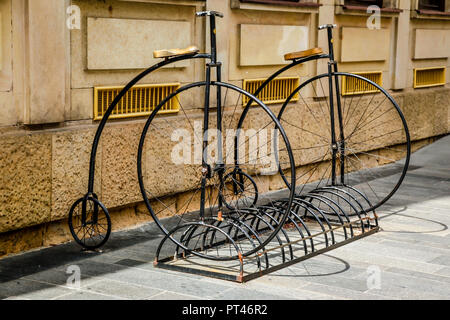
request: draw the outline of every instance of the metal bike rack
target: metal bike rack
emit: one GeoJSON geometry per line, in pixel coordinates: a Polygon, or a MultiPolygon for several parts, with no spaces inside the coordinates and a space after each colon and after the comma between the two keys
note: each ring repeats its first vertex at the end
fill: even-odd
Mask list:
{"type": "Polygon", "coordinates": [[[305,260],[373,234],[379,231],[378,220],[375,211],[367,212],[363,209],[365,205],[371,206],[369,200],[357,189],[347,186],[335,186],[315,189],[307,194],[297,196],[286,223],[274,239],[265,247],[253,255],[245,257],[239,254],[239,243],[244,243],[244,247],[255,246],[255,243],[261,242],[265,232],[269,232],[277,226],[279,219],[285,212],[285,200],[281,199],[272,206],[260,206],[240,211],[240,217],[233,217],[232,213],[222,221],[216,220],[198,224],[179,226],[175,229],[186,229],[181,239],[187,248],[194,239],[201,240],[195,250],[199,252],[210,250],[227,250],[231,246],[237,252],[239,259],[235,261],[214,261],[202,258],[174,247],[174,256],[161,258],[161,252],[164,246],[169,244],[167,236],[162,240],[156,252],[155,267],[238,282],[246,282],[305,260]],[[221,241],[212,241],[217,231],[224,235],[221,241]],[[200,227],[201,231],[197,232],[200,227]]]}
{"type": "MultiPolygon", "coordinates": [[[[245,282],[334,249],[379,231],[378,219],[374,209],[383,203],[372,203],[363,192],[344,183],[345,161],[344,144],[338,144],[338,138],[335,129],[335,123],[331,122],[332,175],[331,184],[321,185],[322,180],[308,192],[298,191],[293,201],[281,199],[269,204],[263,204],[218,216],[217,220],[206,221],[178,226],[169,235],[184,229],[176,246],[172,245],[173,255],[161,259],[163,247],[169,246],[168,235],[159,244],[154,263],[156,267],[201,275],[239,282],[245,282]],[[215,249],[218,255],[227,250],[236,252],[238,259],[232,260],[218,259],[207,259],[208,254],[202,254],[215,249]],[[274,230],[278,230],[270,242],[264,241],[265,233],[274,234],[274,230]],[[338,163],[341,174],[339,185],[336,173],[338,163]],[[215,238],[219,231],[223,236],[215,238]],[[182,251],[182,247],[192,249],[182,251]],[[251,256],[242,252],[252,252],[251,256]],[[261,249],[251,251],[256,247],[261,249]]],[[[255,92],[256,97],[270,81],[289,68],[303,62],[325,58],[330,60],[328,65],[329,95],[331,100],[333,96],[332,74],[338,72],[337,64],[334,60],[332,33],[333,25],[319,27],[328,31],[329,55],[316,55],[295,60],[292,64],[282,68],[264,82],[255,92]]],[[[340,133],[339,139],[344,142],[343,119],[339,117],[340,133]]],[[[288,101],[304,86],[302,84],[286,101],[279,116],[280,120],[288,101]]],[[[336,96],[341,95],[336,77],[336,96]]],[[[331,117],[334,121],[334,106],[330,111],[331,117]]],[[[339,99],[337,103],[338,111],[342,112],[339,99]]],[[[385,201],[397,190],[394,189],[385,201]]],[[[285,181],[290,189],[289,183],[285,181]]]]}
{"type": "MultiPolygon", "coordinates": [[[[295,165],[291,147],[288,142],[285,149],[289,154],[290,169],[278,167],[286,186],[274,200],[264,194],[258,194],[257,184],[253,182],[256,195],[252,204],[240,207],[238,203],[234,206],[227,202],[223,194],[224,188],[229,182],[227,178],[232,176],[234,195],[244,194],[242,187],[244,179],[251,181],[256,172],[241,172],[238,154],[238,133],[234,138],[234,170],[226,174],[223,162],[214,169],[202,159],[202,181],[201,206],[197,213],[188,211],[185,219],[172,223],[173,216],[159,219],[153,210],[144,184],[141,164],[143,147],[148,129],[159,108],[171,99],[170,95],[165,97],[146,122],[140,142],[138,154],[138,174],[141,191],[146,205],[155,222],[165,235],[156,250],[155,267],[238,282],[245,282],[281,269],[337,248],[375,233],[379,231],[378,218],[374,210],[383,204],[397,191],[408,169],[410,152],[410,138],[405,119],[395,101],[378,85],[362,77],[338,72],[334,58],[332,42],[332,25],[320,27],[328,30],[330,53],[326,55],[318,55],[297,59],[268,78],[252,96],[241,89],[220,81],[221,63],[216,60],[215,17],[222,17],[219,12],[207,11],[196,15],[210,17],[212,54],[195,53],[179,56],[169,57],[138,75],[118,94],[104,115],[94,139],[90,162],[88,192],[73,204],[69,214],[69,224],[73,236],[80,245],[90,250],[98,248],[107,242],[111,229],[111,222],[107,208],[100,201],[94,191],[95,163],[98,144],[107,121],[117,104],[131,88],[149,74],[171,63],[189,59],[208,59],[206,77],[208,81],[189,84],[177,90],[173,95],[193,88],[205,86],[205,98],[210,96],[210,87],[214,85],[217,91],[218,110],[217,114],[221,116],[221,92],[230,90],[246,94],[249,101],[242,113],[237,127],[240,131],[254,101],[271,116],[275,128],[288,140],[281,121],[285,109],[292,97],[307,85],[324,77],[333,89],[333,76],[336,81],[336,96],[340,95],[338,77],[351,77],[369,84],[384,94],[392,104],[392,110],[397,111],[405,132],[406,146],[406,159],[399,179],[381,200],[374,200],[362,191],[361,187],[350,186],[351,181],[343,178],[345,174],[351,175],[352,171],[345,167],[345,145],[337,140],[345,141],[343,126],[344,121],[340,118],[340,130],[335,131],[335,124],[331,124],[331,140],[328,144],[332,154],[331,158],[325,156],[311,161],[316,163],[317,167],[306,172],[315,180],[320,163],[331,162],[331,177],[327,176],[327,168],[319,181],[302,182],[301,190],[295,188],[295,165]],[[278,118],[258,99],[258,95],[269,82],[288,69],[305,62],[319,59],[330,59],[328,74],[315,76],[298,87],[284,103],[278,118]],[[207,179],[216,170],[220,173],[219,204],[214,203],[209,207],[211,215],[204,216],[207,179]],[[97,241],[87,241],[83,237],[96,231],[103,236],[97,241]],[[217,81],[210,80],[211,68],[217,68],[217,81]],[[76,230],[87,229],[79,240],[76,230]],[[290,180],[283,174],[291,172],[290,180]]],[[[205,103],[204,128],[208,127],[209,98],[205,103]]],[[[364,171],[353,170],[364,180],[364,171]]],[[[221,117],[217,116],[218,128],[222,129],[221,117]]],[[[330,101],[330,114],[334,114],[334,104],[330,101]]],[[[203,139],[203,152],[207,148],[203,139]]],[[[333,93],[332,88],[329,96],[331,101],[333,93]]]]}

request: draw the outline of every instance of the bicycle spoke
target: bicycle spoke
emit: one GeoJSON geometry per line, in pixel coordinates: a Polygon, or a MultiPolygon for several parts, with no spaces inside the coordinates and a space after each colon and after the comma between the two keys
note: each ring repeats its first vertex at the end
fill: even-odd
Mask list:
{"type": "MultiPolygon", "coordinates": [[[[247,110],[245,116],[239,116],[240,110],[239,105],[246,95],[230,87],[220,89],[221,96],[216,98],[223,102],[221,114],[211,105],[207,120],[203,109],[191,107],[190,102],[195,96],[190,89],[180,88],[166,99],[176,98],[181,109],[176,117],[162,115],[149,120],[143,133],[140,147],[147,153],[141,152],[138,158],[139,166],[145,161],[146,171],[137,177],[144,186],[143,196],[151,208],[150,212],[165,233],[178,227],[180,231],[169,236],[182,250],[195,255],[212,256],[223,255],[223,251],[210,246],[210,242],[225,240],[212,226],[220,224],[218,214],[220,208],[225,219],[238,219],[246,214],[246,210],[254,205],[258,198],[257,184],[267,185],[269,177],[263,174],[278,175],[278,163],[287,169],[294,166],[289,154],[291,151],[283,132],[277,132],[279,123],[270,111],[257,103],[247,110]],[[200,196],[202,188],[202,179],[205,179],[204,188],[204,199],[200,196]],[[171,172],[170,181],[166,180],[164,171],[171,172]],[[173,138],[173,132],[178,129],[185,130],[177,132],[177,136],[173,138]],[[208,135],[202,136],[208,123],[208,135]],[[223,130],[214,134],[217,125],[223,130]],[[225,161],[218,161],[220,153],[225,161]],[[222,122],[217,124],[217,117],[221,118],[222,122]],[[196,121],[202,121],[203,125],[198,125],[196,121]],[[235,155],[239,156],[239,161],[235,161],[235,155]],[[167,143],[161,143],[162,139],[166,139],[167,143]],[[188,229],[183,227],[193,223],[188,229]],[[175,154],[177,162],[172,161],[175,154]],[[204,208],[202,216],[198,213],[204,208]],[[218,207],[220,202],[224,208],[218,207]],[[157,174],[159,169],[163,174],[157,174]],[[237,128],[238,123],[242,126],[237,128]]],[[[243,249],[243,254],[251,248],[256,249],[263,244],[257,243],[246,235],[246,227],[239,227],[239,219],[236,226],[223,222],[224,228],[232,228],[236,242],[230,249],[237,255],[235,245],[243,249]],[[244,247],[242,241],[246,243],[244,247]]],[[[266,196],[265,201],[269,207],[274,200],[273,196],[266,196]]],[[[210,91],[213,97],[217,89],[217,84],[213,83],[210,91]]],[[[271,239],[270,233],[265,239],[271,239]]]]}
{"type": "Polygon", "coordinates": [[[296,134],[292,150],[296,159],[297,165],[301,164],[296,177],[298,184],[297,193],[301,194],[307,190],[306,185],[316,180],[314,186],[328,185],[331,180],[330,165],[332,158],[332,152],[331,139],[323,137],[327,131],[323,125],[315,125],[325,123],[329,118],[329,111],[331,107],[335,110],[335,123],[339,126],[336,130],[338,147],[342,146],[342,152],[339,148],[336,155],[336,176],[343,176],[342,183],[351,185],[359,181],[368,185],[365,190],[369,192],[368,198],[373,207],[364,210],[376,208],[389,199],[402,181],[406,170],[389,171],[381,166],[403,160],[399,165],[405,166],[409,161],[410,140],[400,110],[389,95],[365,80],[351,75],[336,74],[333,85],[339,82],[342,89],[344,76],[350,81],[358,82],[347,95],[337,95],[337,91],[333,92],[334,97],[333,106],[329,105],[329,94],[325,93],[323,81],[328,81],[328,75],[324,74],[304,85],[299,92],[300,99],[297,104],[302,106],[299,116],[305,122],[293,121],[294,111],[289,109],[299,107],[289,101],[285,102],[285,109],[278,117],[289,134],[296,134]],[[370,180],[381,179],[386,176],[390,176],[389,181],[383,182],[386,186],[385,190],[372,187],[370,180]],[[329,109],[326,113],[319,98],[312,107],[308,99],[325,96],[326,105],[329,109]],[[339,100],[341,104],[341,116],[342,124],[338,121],[340,116],[336,107],[339,100]],[[321,119],[317,118],[317,110],[321,115],[321,119]],[[372,91],[377,88],[377,92],[372,91]]]}

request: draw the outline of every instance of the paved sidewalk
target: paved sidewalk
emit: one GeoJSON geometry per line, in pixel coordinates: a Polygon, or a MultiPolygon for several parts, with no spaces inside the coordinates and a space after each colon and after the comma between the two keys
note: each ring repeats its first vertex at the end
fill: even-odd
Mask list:
{"type": "Polygon", "coordinates": [[[153,268],[154,253],[162,235],[154,227],[148,226],[130,231],[114,233],[101,254],[81,252],[79,247],[72,243],[28,253],[0,260],[0,299],[19,299],[254,299],[258,300],[271,299],[450,299],[450,210],[450,135],[412,155],[412,168],[396,196],[378,212],[381,218],[380,223],[383,231],[330,252],[245,284],[240,284],[157,269],[153,268]],[[81,268],[81,288],[75,289],[66,286],[69,275],[65,273],[70,268],[81,268]]]}

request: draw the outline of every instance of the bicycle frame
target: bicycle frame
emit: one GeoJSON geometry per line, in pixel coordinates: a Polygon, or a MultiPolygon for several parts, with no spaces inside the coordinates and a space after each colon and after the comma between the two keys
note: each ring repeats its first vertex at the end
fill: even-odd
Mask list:
{"type": "MultiPolygon", "coordinates": [[[[311,56],[295,60],[290,64],[280,69],[273,74],[266,80],[258,88],[253,94],[256,98],[266,86],[273,80],[281,74],[290,69],[298,65],[311,61],[325,59],[329,59],[328,66],[329,92],[330,98],[330,111],[332,151],[332,166],[331,171],[332,184],[333,186],[337,185],[336,180],[336,169],[338,152],[340,155],[340,171],[341,173],[340,182],[343,186],[345,183],[344,179],[345,167],[345,144],[342,112],[340,99],[337,99],[337,113],[340,135],[340,143],[337,142],[335,123],[335,114],[333,97],[334,89],[336,90],[336,96],[339,97],[341,92],[337,77],[335,77],[335,84],[333,87],[333,75],[339,72],[338,70],[337,61],[335,61],[332,29],[335,27],[332,25],[326,25],[319,28],[320,29],[327,29],[329,53],[311,56]]],[[[249,101],[244,110],[243,115],[247,113],[253,101],[249,101]]]]}
{"type": "MultiPolygon", "coordinates": [[[[222,63],[217,60],[216,20],[216,16],[223,17],[220,13],[212,11],[197,14],[197,16],[209,16],[210,20],[210,29],[211,53],[199,53],[165,58],[165,60],[147,69],[137,76],[122,89],[113,101],[105,113],[99,125],[95,135],[91,152],[89,170],[88,192],[84,197],[82,215],[82,220],[85,225],[86,221],[86,204],[89,197],[99,198],[94,192],[95,168],[96,156],[99,142],[105,126],[109,118],[116,106],[127,92],[131,88],[142,79],[151,73],[161,68],[173,63],[184,60],[197,59],[205,59],[210,61],[206,65],[205,77],[206,81],[205,92],[203,136],[202,165],[202,182],[201,201],[200,216],[203,220],[205,207],[204,209],[205,192],[207,179],[212,176],[212,169],[205,158],[208,145],[209,114],[210,108],[210,90],[212,82],[211,77],[211,69],[215,67],[216,73],[216,81],[221,83],[221,71],[222,63]]],[[[220,188],[222,191],[224,186],[223,179],[225,169],[222,151],[222,138],[220,135],[217,140],[218,146],[218,160],[217,167],[213,170],[218,173],[220,181],[220,188]]],[[[221,93],[221,87],[217,86],[217,131],[221,136],[222,132],[222,116],[221,93]]],[[[219,213],[222,213],[223,203],[223,198],[219,195],[219,213]]],[[[94,221],[95,223],[98,208],[94,208],[94,221]]],[[[234,190],[237,190],[237,186],[233,186],[234,190]]],[[[240,182],[243,179],[241,175],[240,182]]]]}
{"type": "MultiPolygon", "coordinates": [[[[144,125],[137,153],[137,174],[144,203],[155,223],[165,235],[157,250],[156,264],[160,262],[159,257],[163,245],[169,238],[176,246],[176,257],[191,255],[217,261],[239,260],[241,280],[243,276],[244,259],[253,259],[254,253],[259,266],[259,275],[275,270],[281,266],[270,267],[267,252],[281,249],[282,265],[286,266],[329,250],[378,231],[378,221],[374,227],[370,221],[377,219],[376,214],[373,219],[364,209],[359,197],[364,198],[371,207],[369,199],[356,189],[344,185],[344,172],[345,148],[339,82],[337,76],[341,75],[334,57],[332,26],[327,25],[329,53],[317,55],[295,60],[272,75],[252,94],[234,85],[222,82],[222,64],[217,58],[216,18],[220,13],[208,11],[197,13],[197,16],[209,16],[210,53],[191,53],[168,57],[140,73],[120,91],[106,111],[98,126],[94,139],[90,160],[88,193],[74,204],[69,214],[69,226],[75,240],[87,249],[96,249],[105,244],[111,232],[111,220],[107,209],[98,199],[94,189],[96,155],[100,138],[108,120],[118,104],[129,90],[145,77],[161,68],[176,62],[193,59],[205,59],[205,80],[184,85],[161,99],[151,113],[144,125]],[[328,59],[328,73],[319,76],[329,81],[331,129],[332,171],[332,186],[318,187],[304,197],[295,195],[296,168],[291,146],[279,118],[257,97],[272,80],[285,71],[300,64],[320,59],[328,59]],[[196,105],[204,103],[204,109],[195,114],[196,120],[203,116],[201,165],[195,167],[195,179],[195,187],[201,182],[200,206],[193,207],[189,213],[195,214],[196,221],[184,220],[182,214],[176,227],[163,221],[166,216],[159,216],[151,202],[159,196],[152,197],[150,189],[146,189],[145,176],[142,164],[153,161],[143,157],[145,141],[152,141],[147,134],[154,118],[158,116],[158,111],[174,98],[178,98],[181,93],[196,87],[201,87],[205,94],[204,101],[195,101],[196,105]],[[255,201],[242,209],[229,205],[225,192],[232,183],[232,192],[237,195],[244,190],[244,179],[252,181],[253,171],[245,172],[245,164],[239,160],[239,136],[247,115],[252,116],[250,109],[254,102],[268,115],[277,135],[281,132],[289,158],[290,179],[283,178],[288,186],[289,196],[277,200],[271,205],[259,205],[257,199],[258,190],[255,183],[255,201]],[[229,172],[224,160],[224,143],[222,130],[227,128],[223,112],[227,109],[226,98],[222,103],[222,92],[227,96],[228,88],[248,97],[249,101],[238,118],[237,132],[234,138],[234,161],[229,172]],[[75,210],[79,214],[80,201],[82,208],[81,221],[84,226],[91,224],[94,236],[96,223],[102,220],[102,210],[107,219],[107,232],[101,243],[86,243],[75,234],[71,218],[75,210]],[[208,142],[209,120],[217,115],[217,141],[209,147],[208,142]],[[209,254],[208,249],[230,242],[236,253],[213,255],[209,254]],[[213,197],[208,191],[211,182],[219,185],[218,198],[215,194],[210,213],[206,198],[213,197]],[[322,231],[316,235],[311,233],[303,219],[315,220],[322,231]],[[303,242],[305,256],[295,259],[292,245],[303,242]],[[295,228],[301,238],[291,242],[287,222],[295,228]],[[339,156],[341,167],[340,182],[345,186],[339,189],[336,176],[339,156]],[[208,148],[218,146],[213,162],[208,157],[208,148]],[[319,243],[313,241],[315,236],[324,236],[325,248],[320,249],[319,243]],[[345,240],[340,243],[337,230],[341,226],[345,240]],[[261,257],[265,257],[266,271],[261,271],[261,257]],[[352,210],[348,214],[340,204],[340,200],[352,210]],[[359,224],[363,233],[358,235],[353,228],[359,224]],[[217,94],[216,102],[211,102],[210,94],[217,94]],[[237,245],[242,239],[249,247],[237,245]],[[267,249],[273,240],[277,247],[267,249]],[[323,203],[331,212],[320,209],[323,203]],[[210,181],[216,173],[219,181],[210,181]],[[226,216],[222,217],[224,207],[228,208],[226,216]],[[311,241],[311,253],[307,247],[307,241],[311,241]],[[336,132],[335,124],[339,125],[340,132],[336,132]],[[216,79],[212,79],[214,68],[216,72],[216,79]],[[211,86],[216,87],[216,92],[211,92],[211,86]],[[283,244],[281,235],[288,241],[283,244]],[[339,99],[334,101],[334,92],[339,99]],[[91,214],[87,217],[87,206],[91,214]],[[328,216],[335,214],[334,220],[328,216]],[[320,203],[316,207],[313,201],[320,203]],[[181,238],[175,237],[176,232],[181,238]],[[261,237],[263,233],[269,235],[261,237]],[[286,255],[285,248],[289,249],[286,255]]],[[[316,77],[300,84],[297,90],[316,77]]],[[[287,105],[295,90],[282,106],[287,105]]],[[[278,157],[276,163],[281,171],[281,166],[278,157]]],[[[232,117],[234,130],[234,115],[233,111],[232,117]]],[[[272,146],[278,141],[276,136],[272,146]]],[[[191,196],[198,195],[197,190],[191,196]]]]}
{"type": "MultiPolygon", "coordinates": [[[[157,115],[159,109],[180,93],[195,87],[204,87],[205,95],[203,114],[202,162],[200,167],[201,173],[201,193],[199,219],[195,225],[208,228],[208,222],[212,218],[205,217],[207,189],[211,178],[217,173],[219,178],[218,212],[216,206],[213,207],[218,218],[213,221],[223,221],[222,212],[224,205],[233,211],[229,206],[224,195],[225,184],[231,173],[233,177],[233,187],[234,193],[243,192],[244,178],[254,182],[251,177],[239,168],[240,163],[236,161],[233,165],[234,170],[226,175],[223,151],[222,130],[223,110],[221,88],[230,89],[243,95],[256,102],[267,115],[281,134],[286,147],[291,165],[291,185],[295,185],[295,170],[294,160],[287,135],[279,123],[275,114],[256,97],[236,86],[221,81],[221,69],[222,63],[217,60],[216,31],[216,16],[223,17],[220,13],[212,11],[206,11],[195,14],[199,16],[209,16],[211,48],[211,53],[202,53],[192,52],[175,56],[162,56],[166,59],[150,67],[142,72],[127,84],[118,94],[109,106],[99,124],[93,142],[90,159],[88,193],[76,202],[69,211],[69,227],[75,212],[81,201],[81,228],[91,224],[95,225],[89,230],[94,236],[97,231],[93,229],[99,220],[100,208],[104,213],[108,224],[106,236],[102,238],[100,243],[87,244],[79,239],[72,226],[71,232],[76,241],[87,249],[97,249],[106,242],[111,231],[111,222],[109,214],[94,192],[95,166],[97,149],[103,131],[109,118],[118,104],[128,91],[145,77],[155,71],[172,63],[184,60],[197,59],[206,59],[205,81],[197,82],[185,85],[178,89],[161,100],[145,122],[138,149],[138,163],[137,172],[139,180],[139,185],[146,205],[151,215],[155,215],[147,197],[142,178],[142,169],[140,165],[142,158],[142,151],[145,138],[151,122],[157,115]],[[210,100],[211,86],[215,86],[217,91],[216,111],[217,115],[217,129],[219,136],[216,143],[218,148],[216,160],[213,162],[206,158],[208,154],[208,134],[211,102],[210,100]],[[89,201],[94,203],[91,221],[87,221],[87,205],[89,201]],[[212,68],[216,69],[216,79],[212,79],[212,68]]],[[[231,260],[240,259],[244,256],[253,255],[259,248],[255,247],[248,252],[243,253],[239,252],[235,257],[213,257],[193,251],[186,247],[177,240],[171,239],[175,244],[187,252],[191,252],[197,256],[215,260],[231,260]]],[[[288,216],[288,209],[278,225],[260,246],[264,246],[270,242],[282,228],[288,216]]],[[[171,233],[155,218],[157,225],[166,235],[171,233]]],[[[293,189],[291,189],[287,207],[291,207],[294,197],[293,189]]],[[[240,127],[236,131],[236,141],[239,141],[240,127]]],[[[246,111],[238,124],[241,125],[245,117],[246,111]]],[[[237,143],[234,148],[236,154],[239,149],[237,143]]]]}

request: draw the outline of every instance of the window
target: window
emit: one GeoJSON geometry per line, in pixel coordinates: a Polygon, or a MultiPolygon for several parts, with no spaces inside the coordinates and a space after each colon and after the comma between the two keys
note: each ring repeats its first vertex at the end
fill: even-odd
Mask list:
{"type": "Polygon", "coordinates": [[[445,11],[445,0],[419,0],[419,10],[423,10],[440,11],[445,11]]]}
{"type": "Polygon", "coordinates": [[[404,10],[398,8],[398,0],[339,0],[341,5],[342,6],[337,6],[336,14],[366,15],[371,14],[366,10],[370,6],[375,6],[379,7],[382,15],[386,17],[391,17],[397,15],[404,10]]]}
{"type": "Polygon", "coordinates": [[[361,6],[368,7],[366,6],[376,5],[381,8],[382,6],[383,8],[383,0],[345,0],[345,5],[361,6]]]}

